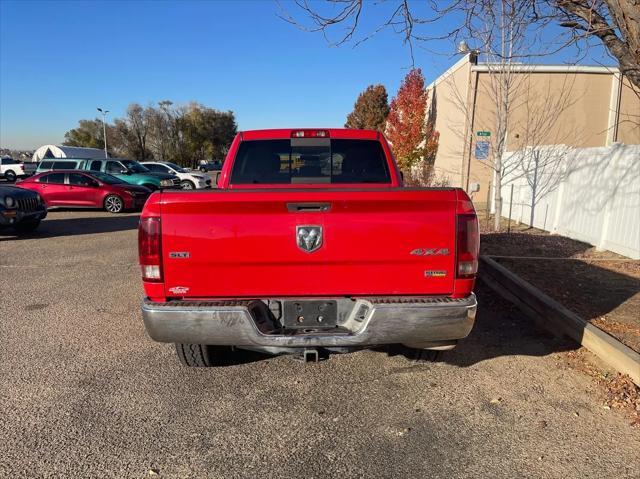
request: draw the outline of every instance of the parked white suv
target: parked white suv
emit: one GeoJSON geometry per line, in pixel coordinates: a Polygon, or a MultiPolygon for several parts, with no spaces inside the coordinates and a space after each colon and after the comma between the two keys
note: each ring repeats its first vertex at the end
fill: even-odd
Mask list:
{"type": "Polygon", "coordinates": [[[26,176],[23,166],[22,162],[17,161],[9,157],[4,157],[0,159],[0,177],[4,177],[7,181],[12,183],[15,182],[18,177],[22,177],[26,176]]]}
{"type": "Polygon", "coordinates": [[[140,163],[153,172],[168,173],[176,175],[180,179],[182,188],[185,189],[196,189],[207,188],[211,186],[211,180],[207,175],[182,168],[174,163],[162,161],[148,161],[140,163]]]}

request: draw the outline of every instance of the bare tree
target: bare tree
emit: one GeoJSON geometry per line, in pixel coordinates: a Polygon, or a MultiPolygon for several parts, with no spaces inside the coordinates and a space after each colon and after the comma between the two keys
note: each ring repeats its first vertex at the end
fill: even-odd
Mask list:
{"type": "Polygon", "coordinates": [[[151,127],[150,123],[151,113],[151,107],[145,108],[135,102],[127,107],[126,117],[126,121],[130,130],[135,138],[136,142],[136,150],[138,153],[137,158],[143,160],[147,158],[149,151],[147,145],[147,138],[151,127]]]}
{"type": "Polygon", "coordinates": [[[163,100],[158,103],[159,108],[152,109],[149,114],[150,131],[149,142],[149,147],[155,159],[165,160],[171,156],[170,146],[171,144],[171,135],[173,120],[169,114],[167,114],[168,110],[171,106],[172,102],[168,100],[163,100]]]}
{"type": "MultiPolygon", "coordinates": [[[[295,0],[297,11],[302,13],[302,19],[281,6],[281,18],[308,31],[321,32],[332,45],[339,45],[352,41],[359,45],[384,29],[390,29],[399,34],[408,46],[413,60],[414,47],[435,39],[449,39],[456,42],[487,36],[486,26],[492,26],[486,19],[487,12],[497,12],[505,2],[501,0],[425,0],[421,2],[411,2],[407,0],[395,0],[391,2],[365,2],[361,0],[327,0],[313,3],[308,0],[295,0]],[[365,5],[369,9],[378,9],[384,18],[370,31],[359,33],[360,22],[365,12],[365,5]],[[417,15],[415,6],[422,2],[428,6],[426,15],[417,15]]],[[[544,49],[535,53],[527,52],[526,57],[547,55],[573,45],[580,51],[587,50],[592,39],[599,41],[620,66],[620,70],[636,87],[640,88],[640,0],[508,0],[509,4],[527,20],[527,33],[531,43],[544,38],[544,49]],[[553,37],[549,25],[559,25],[564,27],[563,33],[553,37]]],[[[504,55],[494,43],[482,44],[476,46],[481,54],[504,55]]],[[[515,60],[521,57],[514,52],[510,59],[515,60]]]]}
{"type": "Polygon", "coordinates": [[[531,200],[530,205],[530,227],[534,224],[536,208],[540,200],[556,189],[563,180],[572,170],[572,165],[568,163],[568,153],[571,148],[567,145],[581,143],[585,133],[577,127],[569,128],[560,124],[564,113],[580,100],[574,89],[575,75],[565,74],[562,83],[552,89],[550,81],[543,92],[539,84],[534,86],[534,81],[530,76],[522,83],[521,94],[526,100],[520,106],[521,113],[519,124],[513,125],[513,130],[520,132],[516,140],[515,151],[505,162],[505,170],[509,172],[505,182],[511,182],[524,177],[530,189],[531,200]]]}
{"type": "MultiPolygon", "coordinates": [[[[444,120],[448,123],[448,130],[458,136],[464,149],[447,150],[444,154],[464,158],[460,173],[469,181],[471,160],[474,135],[474,129],[489,130],[491,136],[481,138],[489,144],[488,157],[476,163],[477,167],[489,169],[493,176],[493,185],[498,185],[493,195],[503,200],[498,189],[504,191],[505,185],[524,177],[529,182],[533,195],[532,207],[535,213],[536,203],[553,190],[562,179],[564,158],[569,145],[580,144],[586,135],[583,127],[564,123],[568,112],[580,99],[581,92],[575,88],[576,74],[571,72],[549,76],[537,74],[534,66],[499,62],[484,64],[472,74],[479,75],[479,79],[459,84],[453,74],[443,78],[440,86],[446,86],[449,117],[444,120]],[[469,106],[469,97],[482,97],[482,110],[469,106]],[[464,88],[471,88],[471,94],[464,88]]],[[[429,93],[435,99],[438,86],[434,85],[429,93]]],[[[498,221],[502,206],[496,203],[498,221]]],[[[450,175],[456,171],[445,171],[450,175]]],[[[454,145],[459,142],[445,142],[454,145]]]]}
{"type": "MultiPolygon", "coordinates": [[[[502,208],[502,179],[510,175],[519,165],[503,163],[512,112],[519,107],[523,97],[519,93],[521,83],[527,76],[523,71],[523,63],[535,57],[547,55],[573,44],[579,47],[586,47],[590,38],[599,37],[601,30],[581,30],[580,22],[568,23],[571,14],[568,3],[586,5],[612,25],[610,35],[614,35],[620,42],[633,44],[633,28],[615,29],[620,15],[610,13],[620,11],[615,1],[589,0],[455,0],[445,3],[435,0],[426,0],[429,15],[420,17],[415,14],[415,4],[405,0],[399,0],[385,12],[386,16],[373,31],[357,36],[358,29],[365,7],[371,8],[375,5],[358,0],[329,0],[319,4],[301,0],[295,0],[307,21],[302,23],[283,10],[281,16],[286,20],[310,31],[322,32],[330,43],[339,45],[351,41],[360,44],[383,29],[389,28],[400,34],[409,47],[413,59],[414,45],[423,45],[430,40],[447,38],[454,41],[465,40],[472,42],[473,54],[482,56],[488,69],[490,94],[493,102],[491,125],[491,156],[484,164],[493,171],[494,205],[497,212],[494,225],[496,231],[500,225],[499,213],[502,208]],[[423,33],[427,25],[432,32],[436,23],[453,20],[454,25],[440,34],[423,33]],[[553,23],[567,27],[566,35],[550,38],[546,27],[553,23]],[[331,35],[340,25],[344,28],[332,40],[331,35]]],[[[465,148],[471,148],[471,136],[465,138],[465,148]]],[[[633,82],[632,69],[627,68],[626,73],[633,82]]],[[[460,98],[463,108],[467,108],[466,98],[460,98]]],[[[625,17],[625,25],[636,25],[625,17]]],[[[623,2],[636,2],[640,0],[619,0],[623,2]]],[[[472,123],[467,115],[466,124],[472,123]]],[[[566,90],[561,96],[568,97],[566,90]]]]}
{"type": "MultiPolygon", "coordinates": [[[[581,93],[574,88],[577,74],[570,72],[554,74],[553,78],[535,73],[535,66],[494,63],[484,65],[482,76],[476,87],[483,96],[483,109],[474,116],[474,112],[469,108],[467,95],[460,91],[453,82],[449,84],[453,106],[465,122],[450,129],[458,132],[458,136],[464,143],[464,150],[453,153],[470,160],[474,133],[472,127],[496,133],[482,139],[489,144],[489,156],[476,164],[491,171],[496,215],[493,228],[498,229],[503,200],[501,193],[508,184],[524,176],[531,187],[533,216],[537,202],[553,190],[562,179],[562,168],[569,145],[581,144],[586,134],[582,127],[563,123],[569,110],[581,99],[581,93]]],[[[466,172],[468,182],[470,172],[466,172]]]]}
{"type": "Polygon", "coordinates": [[[557,8],[558,12],[554,17],[558,20],[561,26],[568,28],[571,34],[570,41],[575,43],[594,37],[600,40],[610,54],[617,60],[622,74],[628,78],[636,87],[640,88],[640,0],[547,0],[546,2],[557,8]]]}
{"type": "MultiPolygon", "coordinates": [[[[195,166],[198,160],[221,157],[227,150],[237,131],[234,112],[230,111],[222,111],[193,102],[187,105],[174,106],[173,102],[165,100],[160,102],[158,108],[151,104],[145,108],[135,103],[129,105],[124,118],[115,118],[113,126],[107,124],[107,133],[110,147],[115,154],[142,160],[152,158],[171,161],[184,165],[195,166]]],[[[102,140],[98,133],[101,128],[101,119],[93,121],[81,120],[79,128],[68,131],[64,138],[79,146],[92,146],[97,142],[102,140]]]]}
{"type": "MultiPolygon", "coordinates": [[[[509,176],[518,165],[503,162],[507,146],[507,135],[511,128],[511,123],[515,110],[521,108],[524,103],[533,99],[523,94],[522,87],[529,75],[531,67],[519,62],[514,62],[515,58],[524,59],[530,51],[529,30],[529,19],[530,11],[527,4],[517,0],[501,0],[497,2],[487,2],[480,18],[475,20],[476,30],[476,41],[484,46],[486,62],[482,65],[486,68],[486,81],[481,85],[490,101],[490,107],[482,112],[481,125],[489,130],[491,136],[485,139],[490,145],[489,155],[481,164],[492,171],[493,203],[495,208],[494,229],[499,230],[503,199],[501,194],[503,179],[509,176]]],[[[460,129],[466,152],[461,152],[463,156],[470,156],[473,139],[472,126],[476,126],[475,112],[469,110],[467,96],[454,89],[454,102],[465,118],[465,127],[460,129]]],[[[477,50],[471,53],[474,57],[480,54],[477,50]]]]}
{"type": "Polygon", "coordinates": [[[512,110],[522,76],[513,70],[513,58],[527,52],[527,18],[529,14],[527,6],[517,0],[500,0],[498,9],[492,8],[486,8],[483,14],[484,25],[478,32],[481,44],[487,46],[486,53],[491,92],[495,107],[493,129],[495,135],[491,137],[493,144],[493,153],[488,164],[493,169],[494,183],[494,205],[496,213],[494,220],[494,230],[500,230],[500,213],[502,209],[502,198],[501,193],[502,179],[509,173],[503,164],[503,159],[506,147],[506,139],[512,110]]]}

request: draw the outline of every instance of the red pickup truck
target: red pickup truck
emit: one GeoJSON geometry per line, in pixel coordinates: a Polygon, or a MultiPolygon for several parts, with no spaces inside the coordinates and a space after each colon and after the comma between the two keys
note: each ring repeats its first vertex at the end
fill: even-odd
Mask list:
{"type": "Polygon", "coordinates": [[[459,188],[405,188],[386,139],[377,131],[342,129],[279,129],[241,132],[235,137],[218,180],[218,190],[169,190],[152,193],[144,208],[139,226],[139,255],[145,292],[142,313],[147,332],[155,341],[176,343],[177,356],[186,366],[209,366],[223,363],[243,349],[276,354],[299,353],[307,360],[317,360],[319,353],[346,352],[370,346],[398,344],[419,350],[426,360],[453,346],[472,329],[477,305],[473,289],[478,262],[479,237],[476,213],[467,194],[459,188]]]}

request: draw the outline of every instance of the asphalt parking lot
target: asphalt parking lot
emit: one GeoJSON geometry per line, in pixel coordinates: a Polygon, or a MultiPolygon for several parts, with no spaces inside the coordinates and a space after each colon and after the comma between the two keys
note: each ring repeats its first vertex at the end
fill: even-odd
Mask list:
{"type": "Polygon", "coordinates": [[[336,356],[317,364],[304,364],[286,356],[216,369],[189,369],[179,366],[172,346],[152,342],[145,334],[138,308],[142,293],[136,260],[137,214],[52,211],[32,238],[18,239],[0,232],[0,325],[2,357],[0,405],[0,477],[292,477],[550,477],[636,477],[640,466],[640,431],[630,428],[622,412],[604,409],[589,378],[562,365],[561,354],[575,346],[546,335],[480,285],[478,289],[480,308],[476,326],[470,337],[438,364],[415,364],[401,355],[391,356],[379,350],[336,356]]]}

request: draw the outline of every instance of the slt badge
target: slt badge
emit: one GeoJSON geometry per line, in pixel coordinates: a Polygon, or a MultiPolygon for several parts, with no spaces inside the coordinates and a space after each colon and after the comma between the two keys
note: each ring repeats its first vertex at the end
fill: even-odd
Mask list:
{"type": "Polygon", "coordinates": [[[309,253],[315,251],[321,247],[323,238],[322,235],[322,226],[314,225],[301,225],[296,227],[296,238],[298,247],[302,250],[309,253]]]}
{"type": "Polygon", "coordinates": [[[173,294],[180,295],[182,295],[187,294],[190,288],[182,286],[176,286],[174,287],[169,288],[169,292],[173,294]]]}

